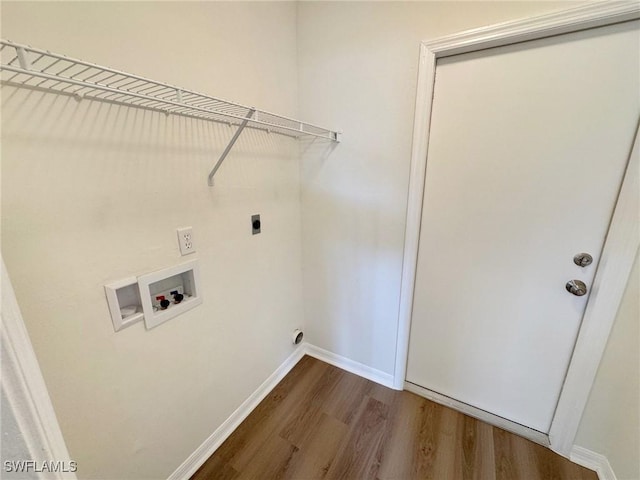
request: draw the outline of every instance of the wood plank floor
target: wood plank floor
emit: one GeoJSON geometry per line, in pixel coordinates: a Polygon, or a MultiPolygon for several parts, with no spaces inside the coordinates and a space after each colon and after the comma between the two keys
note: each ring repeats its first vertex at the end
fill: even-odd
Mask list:
{"type": "Polygon", "coordinates": [[[406,479],[465,480],[597,480],[597,475],[532,442],[405,391],[395,391],[329,365],[306,355],[193,476],[192,480],[218,479],[343,479],[402,480],[406,479]]]}

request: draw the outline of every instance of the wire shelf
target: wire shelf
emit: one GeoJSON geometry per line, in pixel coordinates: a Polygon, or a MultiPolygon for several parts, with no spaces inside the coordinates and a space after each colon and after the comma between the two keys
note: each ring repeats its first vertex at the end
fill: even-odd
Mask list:
{"type": "Polygon", "coordinates": [[[338,142],[340,133],[325,128],[215,97],[199,93],[62,55],[5,40],[0,40],[0,79],[4,84],[49,91],[95,100],[160,111],[165,113],[204,119],[239,126],[238,134],[245,127],[298,138],[305,137],[316,137],[338,142]]]}

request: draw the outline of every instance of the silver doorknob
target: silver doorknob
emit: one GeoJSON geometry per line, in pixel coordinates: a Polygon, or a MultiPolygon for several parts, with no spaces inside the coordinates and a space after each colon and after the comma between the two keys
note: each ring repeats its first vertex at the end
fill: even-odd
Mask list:
{"type": "Polygon", "coordinates": [[[579,296],[584,296],[587,292],[587,287],[585,283],[579,280],[571,280],[565,284],[566,290],[574,295],[579,296]]]}
{"type": "Polygon", "coordinates": [[[579,254],[574,255],[573,260],[575,264],[581,267],[585,267],[593,263],[593,258],[590,254],[586,253],[579,253],[579,254]]]}

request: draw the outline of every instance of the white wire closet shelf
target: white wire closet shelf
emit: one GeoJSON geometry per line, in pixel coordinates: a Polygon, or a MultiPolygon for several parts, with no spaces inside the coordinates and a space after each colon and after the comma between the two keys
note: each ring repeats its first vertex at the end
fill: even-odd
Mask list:
{"type": "Polygon", "coordinates": [[[181,88],[62,55],[5,40],[0,40],[0,78],[3,84],[48,91],[94,100],[103,101],[228,124],[239,126],[237,130],[209,175],[209,184],[213,185],[213,177],[245,127],[296,138],[319,138],[340,142],[340,133],[329,129],[233,102],[181,88]]]}

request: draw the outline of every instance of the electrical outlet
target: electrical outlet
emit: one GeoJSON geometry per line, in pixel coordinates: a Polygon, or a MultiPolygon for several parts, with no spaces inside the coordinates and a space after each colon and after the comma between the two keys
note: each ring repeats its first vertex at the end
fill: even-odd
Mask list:
{"type": "Polygon", "coordinates": [[[255,235],[261,233],[261,225],[260,214],[256,214],[251,216],[252,230],[252,234],[255,235]]]}
{"type": "Polygon", "coordinates": [[[185,255],[190,254],[195,252],[195,246],[193,236],[192,227],[186,227],[177,229],[178,241],[180,249],[181,255],[185,255]]]}

